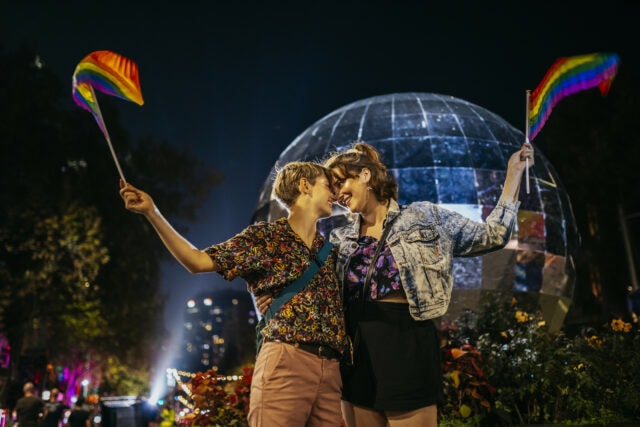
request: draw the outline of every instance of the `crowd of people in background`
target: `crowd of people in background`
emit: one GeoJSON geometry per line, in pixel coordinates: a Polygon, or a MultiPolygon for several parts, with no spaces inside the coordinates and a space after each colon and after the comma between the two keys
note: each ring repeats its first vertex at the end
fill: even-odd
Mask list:
{"type": "Polygon", "coordinates": [[[68,407],[63,400],[63,396],[58,388],[54,388],[48,392],[48,400],[40,397],[33,382],[26,382],[22,389],[23,396],[18,398],[13,408],[4,421],[3,427],[93,427],[92,416],[97,409],[95,405],[89,404],[82,396],[74,398],[73,408],[68,407]]]}
{"type": "Polygon", "coordinates": [[[35,394],[35,385],[31,382],[26,382],[23,388],[24,396],[19,399],[13,412],[14,425],[17,424],[21,427],[38,427],[44,415],[45,407],[45,403],[40,397],[35,394]]]}
{"type": "Polygon", "coordinates": [[[166,400],[151,401],[143,397],[133,399],[129,396],[121,396],[89,394],[86,398],[81,395],[77,396],[55,387],[50,390],[40,384],[29,381],[22,384],[13,381],[11,386],[4,388],[0,410],[0,427],[114,427],[131,426],[133,422],[136,427],[169,427],[176,426],[179,418],[180,405],[174,405],[174,399],[168,396],[166,400]]]}
{"type": "Polygon", "coordinates": [[[43,427],[58,427],[60,426],[68,406],[64,404],[60,398],[60,393],[58,388],[53,388],[50,393],[49,400],[45,404],[45,409],[43,423],[43,427]]]}

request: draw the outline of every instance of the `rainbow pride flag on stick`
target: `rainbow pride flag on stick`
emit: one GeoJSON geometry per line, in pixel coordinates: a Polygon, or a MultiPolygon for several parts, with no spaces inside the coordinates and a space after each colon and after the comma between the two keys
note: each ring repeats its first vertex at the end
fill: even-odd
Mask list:
{"type": "Polygon", "coordinates": [[[586,55],[558,58],[545,75],[543,79],[530,96],[527,104],[528,110],[527,127],[530,131],[530,139],[533,140],[543,127],[555,106],[562,98],[587,89],[598,87],[603,96],[607,94],[618,69],[619,59],[616,54],[595,53],[586,55]]]}
{"type": "MultiPolygon", "coordinates": [[[[560,58],[555,61],[545,75],[543,79],[532,93],[527,89],[526,94],[526,124],[525,129],[526,143],[534,139],[546,122],[556,104],[563,98],[583,90],[598,87],[603,96],[607,94],[618,69],[619,58],[616,54],[608,53],[593,53],[584,55],[560,58]]],[[[527,158],[526,173],[526,190],[529,195],[529,179],[528,160],[527,158]]]]}
{"type": "Polygon", "coordinates": [[[108,144],[115,163],[122,180],[126,182],[123,173],[116,156],[95,94],[95,90],[133,102],[139,105],[144,103],[140,87],[138,69],[137,65],[132,61],[114,52],[103,50],[92,52],[80,61],[75,70],[72,79],[72,95],[76,104],[92,113],[108,144]]]}

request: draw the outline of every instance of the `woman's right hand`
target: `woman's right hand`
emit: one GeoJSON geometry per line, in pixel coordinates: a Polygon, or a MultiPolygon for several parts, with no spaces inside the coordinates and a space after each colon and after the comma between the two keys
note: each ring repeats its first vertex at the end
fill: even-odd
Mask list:
{"type": "Polygon", "coordinates": [[[120,189],[119,193],[125,204],[125,208],[131,211],[145,215],[154,209],[154,203],[151,197],[146,193],[125,182],[121,178],[120,183],[120,189]]]}
{"type": "Polygon", "coordinates": [[[273,301],[273,297],[270,293],[266,293],[255,297],[255,298],[256,307],[258,311],[262,316],[266,312],[273,301]]]}

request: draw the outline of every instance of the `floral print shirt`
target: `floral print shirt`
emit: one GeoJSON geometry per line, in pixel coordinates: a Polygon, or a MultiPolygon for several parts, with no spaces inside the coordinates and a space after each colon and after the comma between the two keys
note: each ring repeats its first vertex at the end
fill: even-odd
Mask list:
{"type": "MultiPolygon", "coordinates": [[[[378,245],[379,241],[373,237],[364,235],[358,239],[358,247],[352,255],[346,274],[345,287],[345,301],[350,304],[361,299],[362,289],[369,268],[374,261],[372,260],[378,245]]],[[[381,251],[379,256],[375,263],[375,269],[373,273],[369,287],[369,293],[366,299],[367,301],[378,300],[395,291],[402,291],[402,286],[400,282],[400,278],[399,271],[389,247],[385,244],[381,251]]]]}
{"type": "MultiPolygon", "coordinates": [[[[324,243],[324,239],[318,232],[310,250],[290,226],[285,217],[272,222],[262,222],[251,225],[235,236],[226,241],[204,249],[219,268],[218,273],[228,281],[240,276],[247,282],[249,291],[257,296],[269,291],[275,295],[303,274],[314,259],[324,243]]],[[[342,304],[342,297],[335,270],[335,264],[337,251],[334,247],[324,264],[304,288],[287,302],[274,314],[266,328],[262,332],[265,341],[279,341],[289,343],[299,343],[304,342],[328,346],[341,352],[347,343],[342,304]]]]}

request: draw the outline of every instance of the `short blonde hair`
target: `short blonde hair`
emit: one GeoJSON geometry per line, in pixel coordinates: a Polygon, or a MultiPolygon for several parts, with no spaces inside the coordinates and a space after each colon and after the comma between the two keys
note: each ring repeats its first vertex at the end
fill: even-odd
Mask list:
{"type": "Polygon", "coordinates": [[[298,186],[300,179],[305,178],[313,185],[318,176],[325,176],[330,181],[331,175],[328,169],[320,164],[313,162],[307,162],[295,161],[286,164],[278,171],[274,182],[273,191],[278,200],[288,208],[294,204],[300,194],[298,186]]]}

